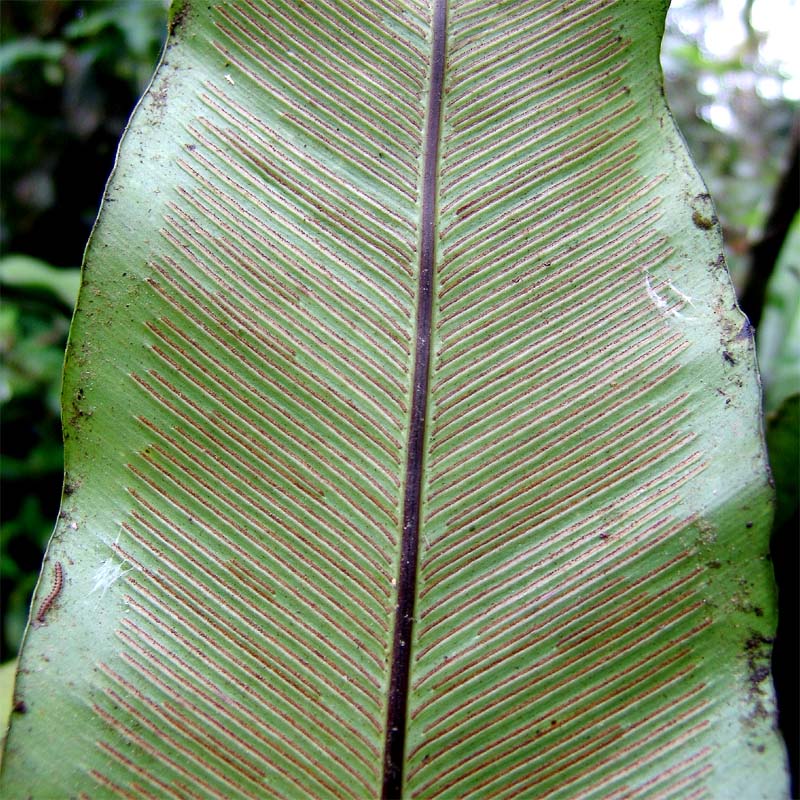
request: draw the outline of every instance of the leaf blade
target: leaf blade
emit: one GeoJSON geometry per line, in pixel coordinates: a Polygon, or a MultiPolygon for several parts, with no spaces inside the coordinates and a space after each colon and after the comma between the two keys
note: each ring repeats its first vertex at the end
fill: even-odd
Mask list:
{"type": "MultiPolygon", "coordinates": [[[[173,16],[175,42],[126,139],[87,262],[65,387],[69,492],[49,558],[65,563],[65,590],[26,644],[26,676],[19,682],[33,712],[14,722],[5,780],[45,792],[67,784],[98,793],[179,796],[374,796],[380,788],[412,377],[426,83],[430,75],[431,17],[427,8],[363,6],[357,18],[332,5],[270,7],[254,1],[210,9],[189,2],[173,16]],[[69,686],[55,683],[51,660],[69,667],[69,686]],[[44,759],[22,744],[26,733],[40,743],[44,759]],[[66,736],[54,717],[74,717],[66,736]],[[69,642],[67,661],[54,657],[69,642]]],[[[666,141],[677,172],[691,171],[656,92],[660,6],[596,3],[532,5],[500,19],[451,2],[440,183],[440,235],[418,603],[407,750],[407,795],[582,792],[590,796],[695,790],[714,794],[744,784],[777,796],[780,744],[772,733],[763,666],[773,619],[763,533],[768,519],[751,346],[722,268],[689,269],[699,252],[714,265],[720,245],[701,185],[671,179],[660,149],[666,141]],[[722,424],[747,446],[733,467],[722,424]],[[759,579],[740,587],[730,551],[759,579]],[[703,336],[688,335],[689,314],[702,316],[703,336]],[[726,668],[717,675],[710,661],[718,648],[726,668]]]]}

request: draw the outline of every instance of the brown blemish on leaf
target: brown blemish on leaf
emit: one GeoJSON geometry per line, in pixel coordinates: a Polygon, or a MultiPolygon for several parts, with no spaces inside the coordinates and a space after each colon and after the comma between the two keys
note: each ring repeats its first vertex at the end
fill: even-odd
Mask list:
{"type": "Polygon", "coordinates": [[[189,12],[189,3],[179,1],[172,4],[168,26],[169,35],[173,36],[177,31],[185,22],[189,12]]]}
{"type": "Polygon", "coordinates": [[[713,229],[718,224],[718,219],[714,211],[712,200],[707,193],[702,193],[695,196],[691,201],[692,213],[692,221],[697,228],[705,231],[713,229]]]}
{"type": "Polygon", "coordinates": [[[692,220],[695,226],[703,230],[709,230],[713,228],[717,220],[715,216],[709,217],[704,216],[699,211],[694,211],[692,215],[692,220]]]}
{"type": "Polygon", "coordinates": [[[762,685],[770,675],[771,671],[770,667],[771,653],[773,638],[764,636],[756,632],[752,632],[745,644],[744,648],[747,659],[747,678],[749,689],[748,693],[752,708],[750,716],[751,720],[770,718],[770,714],[763,702],[765,691],[762,685]]]}

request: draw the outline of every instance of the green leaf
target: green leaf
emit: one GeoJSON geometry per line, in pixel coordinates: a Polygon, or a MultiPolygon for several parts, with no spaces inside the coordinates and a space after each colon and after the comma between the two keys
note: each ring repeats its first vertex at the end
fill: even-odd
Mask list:
{"type": "Polygon", "coordinates": [[[44,290],[52,294],[71,309],[75,303],[80,282],[80,270],[54,267],[39,259],[24,255],[9,255],[0,259],[0,284],[10,287],[26,289],[44,290]]]}
{"type": "Polygon", "coordinates": [[[758,354],[765,394],[765,407],[768,413],[776,412],[784,401],[793,395],[800,395],[800,215],[796,215],[780,253],[774,272],[767,287],[763,316],[758,332],[758,354]]]}
{"type": "Polygon", "coordinates": [[[34,38],[22,38],[0,44],[0,75],[6,74],[13,68],[22,62],[33,61],[56,62],[64,56],[66,51],[65,45],[61,42],[53,41],[44,41],[34,38]]]}
{"type": "Polygon", "coordinates": [[[2,789],[10,796],[103,796],[212,797],[701,797],[780,797],[786,794],[783,746],[775,731],[769,659],[776,614],[767,540],[771,516],[752,335],[729,286],[714,209],[664,105],[658,61],[663,2],[533,2],[485,8],[470,2],[345,5],[248,2],[174,7],[165,58],[126,135],[87,254],[64,380],[65,497],[33,606],[16,689],[28,712],[15,715],[6,748],[2,789]]]}

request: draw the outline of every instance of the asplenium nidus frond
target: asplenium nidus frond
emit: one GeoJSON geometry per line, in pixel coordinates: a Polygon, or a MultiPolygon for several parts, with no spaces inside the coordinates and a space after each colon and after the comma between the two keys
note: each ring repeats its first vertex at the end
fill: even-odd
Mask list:
{"type": "Polygon", "coordinates": [[[752,336],[728,281],[712,207],[664,104],[658,58],[665,3],[602,0],[515,2],[189,2],[174,7],[171,36],[161,65],[126,134],[87,255],[64,379],[65,494],[25,643],[2,784],[9,797],[532,797],[593,798],[780,797],[785,791],[782,745],[775,732],[768,666],[775,611],[767,544],[770,513],[752,336]]]}

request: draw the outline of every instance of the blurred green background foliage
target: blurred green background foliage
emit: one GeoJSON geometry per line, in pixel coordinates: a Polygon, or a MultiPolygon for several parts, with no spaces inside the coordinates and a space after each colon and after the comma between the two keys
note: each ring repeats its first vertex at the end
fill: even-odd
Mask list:
{"type": "MultiPolygon", "coordinates": [[[[26,625],[29,601],[58,509],[63,479],[59,403],[61,363],[79,279],[79,265],[124,126],[155,67],[166,34],[167,0],[4,0],[0,6],[0,277],[0,422],[2,439],[0,529],[0,662],[15,656],[26,625]]],[[[797,598],[798,410],[800,406],[800,235],[797,219],[800,76],[792,38],[800,28],[800,4],[795,0],[673,0],[662,52],[669,103],[714,198],[725,237],[726,256],[743,308],[756,327],[766,391],[767,433],[780,503],[772,550],[781,591],[782,627],[776,647],[776,680],[781,698],[781,724],[797,759],[797,598]]]]}

